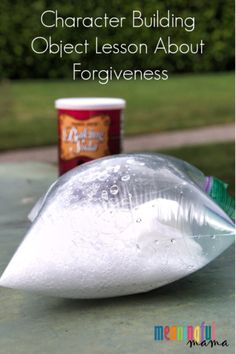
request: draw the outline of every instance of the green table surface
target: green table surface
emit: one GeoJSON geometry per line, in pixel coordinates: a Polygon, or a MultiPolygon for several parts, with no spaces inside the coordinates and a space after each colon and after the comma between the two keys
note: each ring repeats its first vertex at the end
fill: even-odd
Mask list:
{"type": "MultiPolygon", "coordinates": [[[[235,353],[234,334],[234,245],[214,261],[203,269],[181,280],[164,287],[145,294],[107,299],[93,300],[72,300],[41,296],[15,290],[0,288],[0,354],[24,354],[61,353],[65,354],[96,353],[102,354],[119,353],[129,354],[150,353],[184,353],[188,352],[217,353],[235,353]],[[167,341],[154,341],[154,325],[197,325],[204,321],[209,325],[214,319],[216,326],[216,335],[218,340],[227,339],[230,347],[200,348],[188,348],[185,342],[167,341]]],[[[21,241],[29,225],[27,214],[37,199],[57,176],[57,170],[55,166],[30,162],[14,164],[1,164],[0,169],[0,273],[4,270],[14,252],[21,241]]]]}

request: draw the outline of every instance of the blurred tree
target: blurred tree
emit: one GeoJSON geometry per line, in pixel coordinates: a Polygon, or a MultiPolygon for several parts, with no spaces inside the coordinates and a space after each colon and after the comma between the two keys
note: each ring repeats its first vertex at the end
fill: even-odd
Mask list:
{"type": "Polygon", "coordinates": [[[117,69],[146,69],[165,68],[172,72],[198,72],[232,70],[234,66],[234,0],[218,0],[207,2],[203,0],[168,0],[160,2],[153,0],[137,0],[130,2],[123,0],[118,2],[114,0],[87,1],[37,0],[32,1],[28,0],[0,0],[0,78],[16,79],[21,78],[58,78],[67,77],[72,78],[72,62],[82,62],[84,68],[89,69],[95,68],[99,69],[112,66],[117,69]],[[65,55],[62,59],[55,55],[36,55],[31,49],[31,42],[34,37],[39,36],[49,38],[50,34],[55,42],[63,41],[75,44],[86,39],[93,44],[95,36],[99,36],[103,42],[118,43],[127,42],[146,42],[151,49],[155,46],[157,39],[161,36],[166,39],[170,34],[176,43],[187,42],[199,42],[202,38],[206,44],[205,55],[166,55],[162,53],[155,55],[94,55],[94,51],[89,51],[88,55],[78,54],[65,55]],[[80,28],[44,28],[40,22],[40,15],[47,9],[57,9],[59,15],[63,17],[72,16],[102,16],[105,12],[112,16],[124,16],[128,18],[124,28],[102,28],[98,29],[80,28]],[[132,10],[142,10],[144,16],[150,16],[158,9],[162,16],[166,14],[168,9],[176,15],[181,16],[196,16],[196,31],[187,32],[182,29],[132,28],[131,20],[132,10]]]}

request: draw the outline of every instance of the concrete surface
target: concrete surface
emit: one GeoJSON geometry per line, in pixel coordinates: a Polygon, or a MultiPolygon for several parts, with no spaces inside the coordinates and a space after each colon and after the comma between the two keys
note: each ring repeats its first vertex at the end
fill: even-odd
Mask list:
{"type": "MultiPolygon", "coordinates": [[[[235,353],[234,340],[234,248],[233,246],[208,266],[186,278],[164,287],[145,294],[100,300],[66,300],[41,296],[4,288],[0,288],[0,354],[7,354],[131,354],[156,353],[160,354],[171,353],[235,353]],[[203,321],[209,325],[213,319],[216,325],[216,335],[219,342],[226,338],[230,347],[202,348],[188,348],[185,342],[167,341],[160,342],[154,341],[153,331],[154,325],[181,325],[186,324],[195,326],[203,321]]],[[[56,168],[48,164],[32,163],[21,162],[16,164],[1,164],[0,169],[0,272],[1,274],[22,239],[29,225],[26,216],[37,199],[47,188],[56,177],[56,168]]]]}
{"type": "MultiPolygon", "coordinates": [[[[124,152],[147,151],[151,151],[192,145],[196,145],[229,141],[234,141],[235,137],[235,127],[233,123],[231,124],[219,125],[215,125],[208,127],[199,128],[169,132],[165,132],[152,134],[148,134],[131,137],[126,137],[124,140],[124,152]]],[[[5,152],[0,154],[0,162],[31,161],[47,162],[54,163],[57,161],[57,149],[56,145],[51,147],[46,147],[27,149],[22,149],[14,151],[5,152]]]]}

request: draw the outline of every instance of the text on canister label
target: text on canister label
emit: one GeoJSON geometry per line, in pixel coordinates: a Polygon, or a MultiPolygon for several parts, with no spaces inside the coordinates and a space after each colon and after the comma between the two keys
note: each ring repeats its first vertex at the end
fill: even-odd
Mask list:
{"type": "Polygon", "coordinates": [[[69,160],[74,158],[78,156],[82,156],[87,157],[93,159],[108,155],[110,153],[108,144],[109,140],[109,135],[110,117],[107,115],[97,115],[87,119],[83,120],[79,120],[72,117],[66,114],[61,114],[59,117],[60,128],[61,130],[60,153],[60,157],[65,160],[69,160]]]}

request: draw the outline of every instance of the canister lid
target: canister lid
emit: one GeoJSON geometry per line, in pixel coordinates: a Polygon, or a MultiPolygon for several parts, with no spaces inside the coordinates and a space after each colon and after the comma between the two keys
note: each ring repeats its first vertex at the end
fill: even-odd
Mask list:
{"type": "Polygon", "coordinates": [[[87,98],[65,98],[57,99],[55,102],[55,108],[60,109],[73,109],[86,110],[90,110],[97,109],[95,110],[112,109],[121,109],[125,108],[126,104],[126,100],[119,98],[106,98],[100,97],[102,98],[85,97],[87,98]]]}

